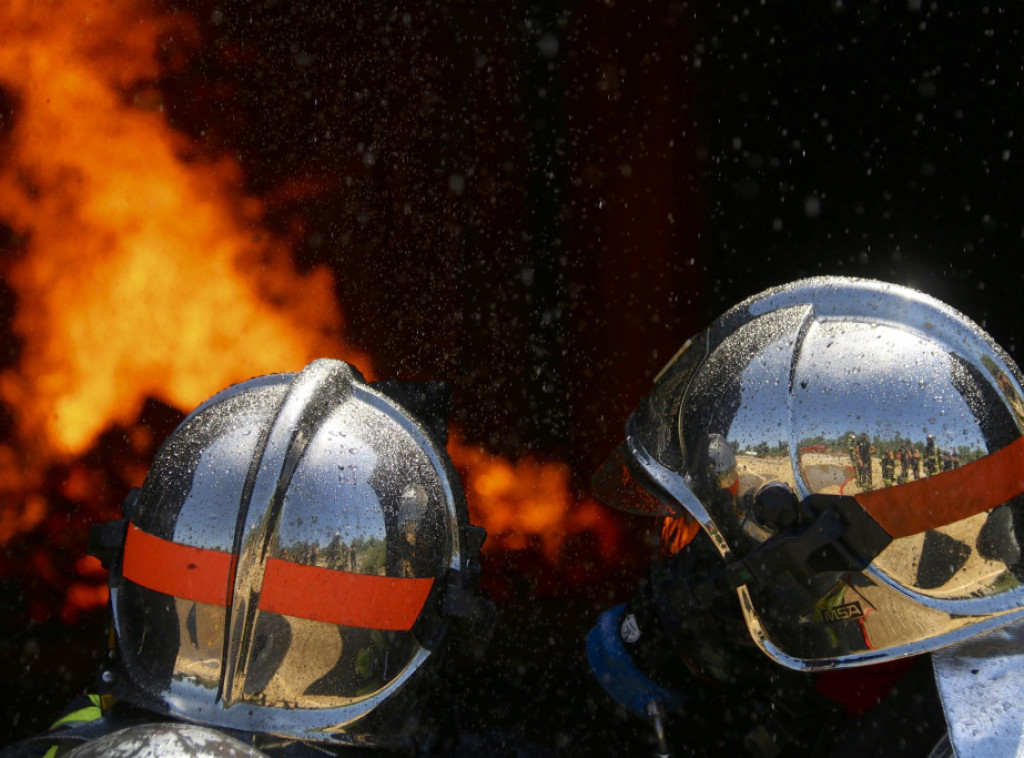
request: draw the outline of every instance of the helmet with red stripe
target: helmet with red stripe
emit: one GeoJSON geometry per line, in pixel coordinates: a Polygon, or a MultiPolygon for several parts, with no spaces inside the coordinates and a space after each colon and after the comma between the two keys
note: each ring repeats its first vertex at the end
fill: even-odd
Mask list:
{"type": "Polygon", "coordinates": [[[680,553],[702,531],[720,566],[699,580],[664,569],[658,608],[706,606],[724,591],[738,590],[741,609],[754,640],[771,658],[795,669],[816,669],[865,664],[930,650],[1024,618],[1024,436],[1024,399],[1020,370],[983,330],[951,307],[902,286],[845,278],[815,278],[768,290],[734,307],[686,345],[656,378],[653,389],[627,421],[626,440],[594,479],[598,496],[616,507],[664,516],[663,553],[680,553]]]}
{"type": "Polygon", "coordinates": [[[100,677],[115,697],[168,716],[229,729],[325,742],[394,747],[412,745],[430,731],[418,702],[427,697],[453,624],[487,615],[487,604],[473,593],[479,573],[475,558],[485,533],[469,524],[463,490],[445,450],[448,396],[442,384],[392,382],[369,384],[347,363],[321,359],[299,373],[265,376],[226,389],[191,412],[158,452],[142,488],[125,502],[124,520],[97,531],[97,552],[109,547],[113,645],[100,677]]]}

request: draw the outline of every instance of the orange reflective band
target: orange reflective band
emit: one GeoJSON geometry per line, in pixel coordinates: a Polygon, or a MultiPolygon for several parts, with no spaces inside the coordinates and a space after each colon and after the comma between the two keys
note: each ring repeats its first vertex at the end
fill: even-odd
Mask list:
{"type": "MultiPolygon", "coordinates": [[[[409,630],[415,622],[433,586],[434,578],[403,578],[356,574],[269,558],[266,565],[259,605],[261,610],[294,617],[348,626],[392,630],[409,630]]],[[[182,599],[222,606],[230,605],[237,560],[234,554],[184,545],[150,535],[130,523],[125,543],[122,573],[125,578],[146,588],[182,599]]]]}
{"type": "Polygon", "coordinates": [[[923,479],[884,489],[856,494],[856,500],[894,539],[928,531],[990,510],[1024,493],[1024,437],[1019,437],[1007,446],[961,467],[923,479]]]}
{"type": "Polygon", "coordinates": [[[183,545],[151,535],[130,523],[125,541],[122,572],[123,576],[138,585],[175,597],[214,605],[227,606],[231,601],[236,559],[232,553],[183,545]]]}
{"type": "Polygon", "coordinates": [[[415,623],[433,585],[434,578],[405,578],[358,574],[268,558],[259,605],[262,610],[284,615],[348,626],[392,630],[409,630],[415,623]]]}

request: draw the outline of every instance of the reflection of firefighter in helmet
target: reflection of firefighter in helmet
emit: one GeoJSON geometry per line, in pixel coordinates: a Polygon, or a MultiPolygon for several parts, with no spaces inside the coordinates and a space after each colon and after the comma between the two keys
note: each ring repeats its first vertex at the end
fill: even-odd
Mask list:
{"type": "Polygon", "coordinates": [[[343,543],[339,532],[335,532],[329,543],[323,552],[323,556],[326,567],[335,570],[344,568],[343,558],[347,550],[345,544],[343,543]]]}
{"type": "Polygon", "coordinates": [[[919,451],[917,446],[912,443],[907,443],[906,452],[907,461],[910,466],[910,470],[913,471],[913,478],[917,479],[921,479],[921,452],[919,451]]]}
{"type": "Polygon", "coordinates": [[[852,433],[847,436],[847,451],[851,463],[851,467],[859,484],[859,462],[856,447],[856,436],[852,433]]]}
{"type": "Polygon", "coordinates": [[[856,444],[856,450],[857,458],[856,462],[857,480],[859,486],[863,489],[871,489],[873,485],[873,479],[871,463],[871,455],[873,448],[865,432],[861,434],[856,444]]]}
{"type": "Polygon", "coordinates": [[[891,487],[895,482],[895,478],[896,460],[892,450],[886,450],[881,459],[881,470],[883,487],[891,487]]]}
{"type": "Polygon", "coordinates": [[[941,457],[942,471],[948,471],[959,467],[959,456],[954,451],[943,451],[941,457]]]}
{"type": "Polygon", "coordinates": [[[912,463],[911,462],[911,455],[907,444],[901,446],[896,455],[899,466],[899,472],[897,482],[900,484],[906,483],[910,477],[912,463]]]}
{"type": "Polygon", "coordinates": [[[924,453],[924,464],[926,476],[932,476],[941,470],[939,456],[939,452],[936,447],[933,435],[928,434],[926,441],[924,453]]]}

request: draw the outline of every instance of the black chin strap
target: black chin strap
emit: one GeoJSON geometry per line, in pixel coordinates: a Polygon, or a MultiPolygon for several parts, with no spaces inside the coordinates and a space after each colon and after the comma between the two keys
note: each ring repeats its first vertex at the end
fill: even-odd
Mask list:
{"type": "Polygon", "coordinates": [[[762,521],[777,524],[793,524],[761,544],[747,556],[697,576],[673,574],[665,586],[670,588],[672,604],[677,611],[693,608],[706,608],[719,598],[745,585],[767,585],[783,574],[790,574],[803,586],[808,586],[814,577],[825,572],[862,571],[894,539],[864,509],[854,497],[814,494],[799,502],[791,492],[780,487],[766,489],[755,501],[754,511],[762,516],[762,521]]]}

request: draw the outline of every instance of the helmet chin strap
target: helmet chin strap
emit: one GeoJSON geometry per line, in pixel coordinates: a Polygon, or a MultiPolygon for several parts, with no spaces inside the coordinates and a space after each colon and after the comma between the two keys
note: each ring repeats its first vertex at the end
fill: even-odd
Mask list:
{"type": "Polygon", "coordinates": [[[742,586],[754,584],[766,585],[786,572],[806,587],[816,575],[827,572],[862,571],[890,544],[893,538],[853,497],[815,494],[798,503],[795,496],[786,488],[768,488],[755,501],[755,509],[776,519],[795,524],[762,543],[745,557],[714,568],[702,575],[681,574],[671,557],[662,563],[660,570],[666,574],[663,586],[670,588],[669,600],[675,612],[705,607],[742,586]]]}
{"type": "Polygon", "coordinates": [[[587,656],[592,670],[604,690],[631,714],[649,721],[654,731],[659,758],[669,756],[666,734],[667,713],[682,709],[688,697],[654,681],[648,674],[651,660],[662,660],[664,651],[652,651],[649,646],[663,646],[695,616],[694,611],[702,611],[743,585],[768,584],[784,573],[792,575],[800,586],[808,586],[816,575],[828,571],[858,571],[864,569],[893,539],[851,496],[812,495],[800,503],[788,488],[765,488],[753,505],[766,520],[790,525],[743,558],[695,572],[685,562],[684,552],[652,565],[648,581],[628,606],[618,606],[605,613],[587,637],[587,656]],[[637,655],[646,660],[645,664],[638,662],[637,655]],[[646,620],[638,624],[637,615],[646,620]]]}

